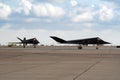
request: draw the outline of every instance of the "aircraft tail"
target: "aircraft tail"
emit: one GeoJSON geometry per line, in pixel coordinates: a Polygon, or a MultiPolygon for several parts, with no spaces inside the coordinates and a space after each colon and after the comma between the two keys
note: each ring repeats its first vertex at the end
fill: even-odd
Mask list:
{"type": "Polygon", "coordinates": [[[49,36],[57,42],[61,43],[65,43],[66,41],[60,38],[53,36],[49,36]]]}
{"type": "Polygon", "coordinates": [[[22,42],[24,41],[18,37],[16,38],[18,39],[22,42]]]}

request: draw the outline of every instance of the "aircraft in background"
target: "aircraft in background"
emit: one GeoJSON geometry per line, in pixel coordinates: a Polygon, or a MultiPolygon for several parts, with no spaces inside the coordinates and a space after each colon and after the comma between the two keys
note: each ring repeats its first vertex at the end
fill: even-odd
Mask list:
{"type": "Polygon", "coordinates": [[[17,37],[17,39],[18,39],[22,42],[18,42],[18,44],[23,44],[23,48],[24,48],[28,45],[26,44],[33,44],[34,48],[36,48],[36,47],[39,43],[39,41],[35,38],[27,39],[24,37],[23,41],[21,38],[17,37]]]}
{"type": "Polygon", "coordinates": [[[63,44],[79,44],[78,49],[82,49],[82,46],[86,45],[87,46],[92,44],[93,45],[97,45],[96,48],[97,50],[99,45],[110,44],[110,43],[103,40],[98,37],[90,38],[83,39],[73,40],[69,40],[67,41],[63,39],[59,38],[55,36],[49,36],[57,42],[63,44]]]}
{"type": "Polygon", "coordinates": [[[21,38],[17,37],[17,39],[18,39],[22,42],[9,42],[8,45],[10,47],[17,44],[23,44],[23,48],[24,48],[28,45],[26,44],[32,44],[34,47],[35,49],[36,47],[39,43],[39,42],[36,38],[26,39],[24,36],[23,41],[21,38]]]}

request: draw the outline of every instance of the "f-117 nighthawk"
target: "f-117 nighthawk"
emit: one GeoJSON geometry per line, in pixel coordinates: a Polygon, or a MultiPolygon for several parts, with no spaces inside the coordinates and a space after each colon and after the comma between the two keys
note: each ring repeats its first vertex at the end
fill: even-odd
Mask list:
{"type": "Polygon", "coordinates": [[[40,42],[35,38],[27,39],[24,37],[23,41],[21,38],[17,37],[21,42],[17,42],[20,44],[23,44],[23,48],[24,48],[28,45],[26,44],[33,44],[33,45],[35,49],[38,44],[40,42]]]}
{"type": "Polygon", "coordinates": [[[89,38],[83,39],[73,40],[69,40],[67,41],[63,39],[59,38],[55,36],[49,36],[57,42],[63,44],[79,44],[78,49],[82,49],[82,45],[87,45],[92,44],[93,45],[97,45],[96,49],[98,49],[98,47],[99,45],[110,44],[110,43],[103,40],[98,37],[89,38]]]}

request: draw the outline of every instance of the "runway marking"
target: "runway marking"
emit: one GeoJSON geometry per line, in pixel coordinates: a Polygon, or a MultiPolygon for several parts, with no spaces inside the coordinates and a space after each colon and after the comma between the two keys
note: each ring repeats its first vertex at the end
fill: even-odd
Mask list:
{"type": "Polygon", "coordinates": [[[96,62],[90,66],[81,73],[74,77],[73,80],[77,80],[77,78],[78,78],[88,71],[93,67],[101,62],[101,60],[100,60],[96,62]]]}

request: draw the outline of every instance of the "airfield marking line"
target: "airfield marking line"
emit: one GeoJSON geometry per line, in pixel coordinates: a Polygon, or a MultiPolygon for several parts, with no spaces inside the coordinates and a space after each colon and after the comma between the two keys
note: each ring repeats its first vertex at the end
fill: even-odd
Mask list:
{"type": "Polygon", "coordinates": [[[101,60],[98,61],[94,63],[86,69],[81,73],[74,77],[73,80],[77,80],[77,78],[78,78],[88,71],[93,67],[101,62],[101,60]]]}

